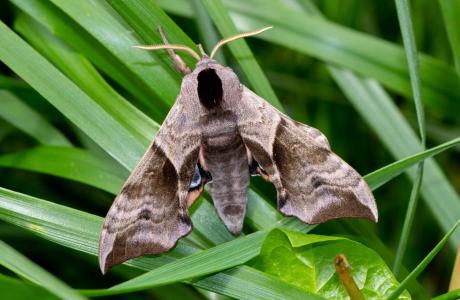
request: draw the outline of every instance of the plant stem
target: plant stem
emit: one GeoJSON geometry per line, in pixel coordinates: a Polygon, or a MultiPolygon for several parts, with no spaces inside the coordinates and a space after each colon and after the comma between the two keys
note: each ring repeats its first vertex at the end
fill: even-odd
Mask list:
{"type": "Polygon", "coordinates": [[[365,299],[355,282],[349,271],[350,265],[348,260],[344,254],[338,254],[335,259],[335,264],[336,272],[338,275],[340,280],[344,286],[351,300],[365,300],[365,299]]]}

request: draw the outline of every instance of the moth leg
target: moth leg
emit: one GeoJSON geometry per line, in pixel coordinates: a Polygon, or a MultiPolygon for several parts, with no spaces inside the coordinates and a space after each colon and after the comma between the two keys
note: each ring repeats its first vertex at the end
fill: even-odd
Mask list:
{"type": "Polygon", "coordinates": [[[212,180],[211,174],[202,167],[200,163],[197,163],[195,167],[194,176],[193,174],[192,180],[190,184],[186,200],[187,204],[187,207],[191,207],[194,203],[199,197],[203,191],[204,189],[204,185],[212,180]]]}
{"type": "Polygon", "coordinates": [[[271,182],[270,176],[267,173],[254,158],[249,150],[250,149],[247,149],[247,153],[249,169],[249,172],[251,176],[260,176],[265,180],[269,182],[271,182]]]}
{"type": "MultiPolygon", "coordinates": [[[[167,49],[168,54],[169,54],[173,61],[176,69],[178,71],[185,75],[191,73],[191,70],[187,65],[181,58],[181,57],[176,54],[173,49],[167,49]]],[[[158,25],[158,31],[160,34],[162,38],[165,45],[169,45],[170,44],[166,36],[163,31],[162,27],[158,25]]]]}

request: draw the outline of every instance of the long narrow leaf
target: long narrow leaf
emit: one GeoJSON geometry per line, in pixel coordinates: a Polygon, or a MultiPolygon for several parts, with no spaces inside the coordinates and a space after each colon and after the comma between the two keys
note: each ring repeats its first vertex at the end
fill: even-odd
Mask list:
{"type": "Polygon", "coordinates": [[[444,19],[445,25],[452,50],[454,56],[455,64],[457,72],[457,76],[460,77],[460,22],[458,17],[460,13],[460,3],[455,0],[439,0],[439,1],[444,19]]]}
{"type": "Polygon", "coordinates": [[[178,89],[179,75],[166,65],[163,60],[154,55],[131,47],[143,43],[126,28],[103,1],[29,1],[23,1],[11,0],[15,5],[38,21],[73,48],[81,52],[109,76],[134,95],[146,111],[159,118],[164,117],[170,104],[174,101],[178,89]],[[153,99],[159,100],[153,103],[153,99]]]}
{"type": "MultiPolygon", "coordinates": [[[[391,100],[388,95],[381,87],[378,83],[372,80],[362,80],[350,72],[329,66],[331,73],[350,101],[360,114],[378,135],[387,148],[396,158],[400,159],[405,156],[413,155],[413,153],[420,152],[420,144],[415,134],[391,100]]],[[[425,202],[434,215],[437,221],[441,226],[447,232],[458,219],[460,215],[460,201],[455,191],[433,159],[428,159],[425,163],[425,173],[422,188],[422,195],[425,202]],[[442,201],[433,201],[433,199],[438,199],[442,196],[442,201]],[[431,183],[436,182],[436,185],[431,183]]],[[[451,240],[451,246],[456,248],[460,239],[460,234],[456,233],[451,240]]],[[[414,173],[409,172],[410,178],[414,179],[414,173]]]]}
{"type": "Polygon", "coordinates": [[[126,100],[110,86],[85,57],[71,49],[49,31],[42,25],[26,15],[21,13],[15,18],[15,27],[27,40],[36,49],[57,67],[94,101],[139,140],[147,146],[160,126],[143,113],[126,100]]]}
{"type": "Polygon", "coordinates": [[[316,295],[311,294],[293,285],[286,283],[257,270],[247,266],[241,266],[228,271],[219,273],[210,277],[193,282],[195,285],[202,288],[215,291],[215,292],[239,299],[254,300],[262,300],[271,299],[275,300],[296,299],[302,299],[306,300],[315,299],[324,299],[316,295]]]}
{"type": "Polygon", "coordinates": [[[409,282],[416,279],[419,274],[423,271],[439,252],[444,246],[460,224],[460,218],[449,231],[445,235],[441,240],[430,252],[417,266],[401,283],[393,292],[387,299],[388,300],[396,299],[406,288],[409,282]]]}
{"type": "Polygon", "coordinates": [[[87,299],[52,275],[37,265],[8,245],[2,241],[0,241],[0,264],[21,276],[24,277],[38,285],[43,287],[63,299],[76,300],[87,299]]]}
{"type": "Polygon", "coordinates": [[[138,142],[134,137],[73,83],[13,32],[4,24],[4,23],[0,23],[0,37],[4,43],[0,50],[0,59],[64,114],[75,123],[89,136],[106,150],[110,154],[123,165],[129,169],[133,168],[144,151],[146,146],[138,142]],[[98,123],[93,122],[98,119],[98,123]]]}
{"type": "MultiPolygon", "coordinates": [[[[403,38],[404,46],[406,54],[411,82],[412,90],[416,110],[422,150],[425,148],[426,140],[425,119],[421,91],[421,86],[419,72],[419,63],[413,30],[408,0],[396,0],[397,13],[403,38]]],[[[422,161],[418,166],[414,184],[410,195],[409,202],[399,242],[393,267],[393,272],[398,275],[407,246],[408,241],[414,219],[419,197],[419,193],[423,178],[424,170],[424,164],[422,161]]]]}
{"type": "Polygon", "coordinates": [[[47,147],[44,146],[0,156],[0,166],[21,169],[43,173],[61,177],[73,180],[90,185],[115,194],[119,191],[128,174],[126,170],[120,166],[93,155],[90,152],[76,148],[64,147],[47,147]]]}
{"type": "MultiPolygon", "coordinates": [[[[330,63],[350,69],[362,75],[376,79],[384,85],[406,96],[411,97],[411,89],[408,71],[402,47],[379,38],[374,37],[319,18],[314,14],[307,14],[289,4],[289,2],[278,0],[269,1],[259,0],[246,1],[242,0],[225,0],[225,5],[233,19],[238,30],[247,31],[270,25],[275,26],[272,30],[260,36],[261,39],[281,45],[330,63]],[[263,9],[254,9],[254,7],[263,7],[263,9]]],[[[422,54],[420,60],[422,88],[425,104],[432,109],[457,119],[460,103],[455,99],[460,99],[460,85],[454,69],[443,62],[422,54]]],[[[162,7],[180,15],[189,17],[193,16],[193,10],[189,1],[175,0],[157,0],[158,4],[162,7]]]]}
{"type": "Polygon", "coordinates": [[[34,299],[49,300],[58,300],[59,298],[45,289],[36,285],[28,283],[0,274],[0,290],[2,291],[2,295],[5,299],[26,300],[34,299]]]}
{"type": "Polygon", "coordinates": [[[119,294],[142,290],[178,281],[188,280],[196,277],[203,276],[243,264],[258,255],[266,234],[263,230],[234,240],[186,257],[182,258],[132,279],[107,289],[102,290],[84,291],[84,294],[90,296],[99,296],[119,294]]]}
{"type": "Polygon", "coordinates": [[[460,143],[460,138],[457,138],[450,141],[437,146],[419,153],[412,155],[381,168],[368,174],[364,177],[367,182],[372,190],[376,189],[384,184],[393,178],[405,171],[410,167],[421,161],[433,156],[446,150],[460,143]]]}
{"type": "Polygon", "coordinates": [[[54,145],[69,146],[71,145],[67,138],[58,130],[39,114],[23,102],[16,96],[10,92],[5,90],[0,90],[0,104],[2,108],[0,110],[0,118],[2,118],[17,128],[23,131],[44,145],[54,145]]]}
{"type": "MultiPolygon", "coordinates": [[[[79,251],[97,256],[98,233],[102,224],[102,218],[90,214],[25,195],[0,188],[0,220],[25,228],[44,238],[79,251]]],[[[239,267],[234,271],[228,271],[211,276],[193,283],[194,285],[230,296],[237,294],[244,299],[250,299],[256,290],[263,295],[278,294],[288,285],[259,272],[246,269],[243,273],[238,272],[239,267]],[[241,282],[249,281],[252,290],[241,289],[241,282]],[[251,280],[247,279],[250,274],[255,272],[256,277],[251,280]]],[[[182,238],[174,250],[157,257],[143,257],[131,260],[124,264],[144,270],[149,270],[159,267],[176,259],[195,253],[199,250],[186,243],[182,238]]],[[[293,293],[308,298],[308,293],[294,289],[293,293]]],[[[234,249],[235,254],[240,249],[234,249]]]]}

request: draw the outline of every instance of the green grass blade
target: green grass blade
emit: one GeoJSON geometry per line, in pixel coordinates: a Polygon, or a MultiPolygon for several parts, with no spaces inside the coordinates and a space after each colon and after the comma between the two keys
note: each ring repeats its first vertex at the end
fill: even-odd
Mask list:
{"type": "Polygon", "coordinates": [[[0,37],[4,42],[4,46],[0,48],[0,59],[17,74],[27,82],[83,131],[123,165],[129,169],[133,168],[144,151],[146,146],[139,142],[123,127],[117,122],[80,89],[46,60],[20,38],[3,23],[0,23],[0,37]]]}
{"type": "MultiPolygon", "coordinates": [[[[247,1],[241,0],[225,1],[227,8],[238,16],[241,26],[240,30],[246,30],[250,27],[272,24],[274,28],[269,34],[261,35],[261,38],[285,46],[330,63],[350,69],[362,75],[371,77],[376,79],[384,85],[408,97],[412,96],[410,80],[404,50],[399,46],[383,40],[316,17],[309,16],[281,1],[271,1],[267,3],[262,0],[247,1]],[[254,6],[264,7],[264,9],[254,10],[254,6]]],[[[460,110],[460,104],[456,99],[460,99],[460,89],[457,77],[453,68],[442,62],[426,55],[420,55],[420,73],[425,104],[438,111],[458,119],[456,112],[460,110]],[[455,110],[449,112],[450,108],[455,110]]]]}
{"type": "Polygon", "coordinates": [[[219,273],[213,276],[193,282],[197,286],[206,289],[238,299],[256,300],[277,299],[275,300],[293,299],[318,300],[323,298],[309,293],[295,286],[275,278],[271,276],[247,266],[241,266],[228,271],[219,273]],[[260,288],[262,287],[270,287],[268,288],[260,288]]]}
{"type": "Polygon", "coordinates": [[[67,146],[71,145],[67,138],[44,118],[23,102],[16,96],[10,92],[5,90],[0,90],[0,104],[2,108],[0,110],[0,117],[17,128],[26,133],[42,144],[46,145],[67,146]]]}
{"type": "Polygon", "coordinates": [[[67,147],[50,147],[43,146],[27,150],[22,151],[15,153],[0,155],[0,166],[4,167],[15,168],[43,173],[61,177],[90,185],[115,194],[119,191],[128,174],[127,170],[118,165],[98,157],[85,150],[67,147]]]}
{"type": "Polygon", "coordinates": [[[179,281],[183,281],[213,273],[243,264],[258,255],[266,234],[263,230],[258,232],[242,237],[186,257],[182,258],[153,270],[142,275],[107,289],[101,290],[92,290],[82,291],[85,295],[92,296],[99,296],[120,294],[143,290],[179,281]]]}
{"type": "MultiPolygon", "coordinates": [[[[97,256],[98,235],[102,224],[102,218],[77,210],[4,189],[0,187],[0,220],[22,227],[44,238],[73,249],[97,256]]],[[[235,291],[244,299],[250,299],[255,290],[259,291],[262,295],[274,293],[278,295],[286,284],[260,273],[256,279],[249,281],[254,290],[241,289],[241,283],[247,281],[247,272],[242,275],[238,272],[230,271],[225,271],[197,281],[191,284],[229,296],[234,295],[235,291]]],[[[187,243],[186,239],[181,239],[175,249],[158,257],[142,257],[131,260],[124,264],[144,270],[149,270],[157,268],[178,258],[193,254],[200,250],[187,243]]],[[[310,294],[304,293],[305,298],[310,294]]],[[[234,249],[234,253],[239,251],[234,249]]],[[[296,290],[297,294],[301,292],[296,290]]]]}
{"type": "Polygon", "coordinates": [[[381,168],[366,175],[364,177],[367,183],[368,183],[372,190],[376,189],[397,176],[415,164],[444,151],[459,144],[460,142],[460,138],[457,138],[450,141],[437,146],[419,153],[412,155],[381,168]]]}
{"type": "Polygon", "coordinates": [[[152,120],[117,93],[105,80],[85,57],[71,49],[60,40],[54,36],[42,25],[26,15],[21,13],[15,18],[15,27],[27,40],[36,49],[63,72],[70,79],[118,122],[131,132],[130,133],[147,146],[160,126],[152,120]]]}
{"type": "MultiPolygon", "coordinates": [[[[97,255],[98,251],[99,233],[102,227],[102,218],[88,213],[19,193],[2,188],[0,188],[0,219],[7,222],[28,230],[43,238],[72,249],[93,255],[97,255]]],[[[148,270],[152,269],[172,260],[176,257],[182,257],[197,252],[199,249],[191,245],[185,238],[178,242],[178,247],[164,255],[156,257],[144,257],[132,260],[125,264],[148,270]]]]}
{"type": "MultiPolygon", "coordinates": [[[[402,34],[407,60],[411,82],[412,90],[417,116],[417,120],[420,134],[421,146],[424,150],[426,141],[425,119],[421,91],[421,87],[419,73],[419,64],[412,24],[408,0],[395,0],[399,22],[402,34]]],[[[418,202],[420,189],[422,182],[424,171],[424,164],[422,161],[418,166],[414,184],[411,192],[408,206],[399,242],[393,267],[393,271],[395,275],[399,274],[410,234],[418,202]]]]}
{"type": "MultiPolygon", "coordinates": [[[[156,98],[164,102],[169,106],[173,104],[177,96],[181,75],[169,68],[165,66],[164,61],[158,58],[156,54],[138,49],[132,48],[132,46],[142,44],[142,41],[136,38],[125,25],[119,19],[115,12],[106,2],[102,1],[80,2],[81,1],[71,2],[64,0],[51,0],[49,1],[71,18],[89,33],[110,51],[126,68],[131,70],[135,77],[153,92],[156,94],[156,98]],[[152,63],[153,56],[155,63],[152,63]]],[[[147,104],[152,105],[151,98],[147,104]]]]}
{"type": "MultiPolygon", "coordinates": [[[[179,26],[175,24],[163,10],[153,1],[128,0],[124,1],[110,0],[108,2],[111,6],[126,22],[137,34],[144,44],[162,44],[163,42],[157,30],[158,26],[162,27],[164,32],[170,43],[186,45],[198,52],[198,49],[194,42],[185,34],[179,26]]],[[[151,52],[166,62],[170,67],[178,78],[184,76],[176,71],[166,51],[151,52]]],[[[195,59],[186,54],[179,52],[179,54],[191,69],[197,63],[195,59]]],[[[175,91],[177,95],[178,90],[175,91]]]]}
{"type": "MultiPolygon", "coordinates": [[[[263,0],[225,0],[225,6],[235,21],[238,30],[247,31],[270,25],[275,27],[265,34],[260,35],[261,39],[286,47],[335,65],[344,67],[354,71],[358,74],[376,79],[390,89],[408,97],[412,96],[410,81],[404,51],[401,46],[370,35],[331,22],[289,6],[288,2],[276,0],[267,2],[263,0]],[[254,9],[254,7],[263,7],[263,9],[254,9]]],[[[425,105],[433,111],[458,119],[460,108],[460,86],[458,78],[454,69],[445,63],[430,56],[420,54],[420,75],[425,105]]],[[[183,16],[193,17],[193,9],[187,1],[167,0],[157,0],[159,5],[183,16]]]]}
{"type": "Polygon", "coordinates": [[[47,289],[47,290],[63,299],[80,299],[87,299],[61,281],[37,265],[8,245],[2,241],[0,241],[0,264],[14,272],[22,277],[26,278],[32,282],[47,289]]]}
{"type": "MultiPolygon", "coordinates": [[[[211,53],[212,49],[220,40],[218,33],[214,26],[213,22],[202,3],[201,0],[192,0],[191,3],[194,10],[196,16],[195,21],[197,25],[197,28],[201,38],[201,42],[204,48],[207,53],[211,53]]],[[[215,55],[215,60],[224,65],[227,65],[226,61],[223,51],[218,51],[215,55]]]]}
{"type": "Polygon", "coordinates": [[[395,260],[393,266],[393,272],[397,277],[400,272],[405,252],[406,252],[407,246],[411,231],[420,194],[420,190],[422,183],[424,171],[424,167],[421,162],[418,166],[413,186],[411,192],[407,209],[402,229],[401,234],[396,253],[395,260]]]}
{"type": "Polygon", "coordinates": [[[439,0],[439,2],[443,16],[446,30],[448,35],[455,62],[457,73],[460,78],[460,21],[458,17],[460,14],[460,3],[455,0],[439,0]]]}
{"type": "Polygon", "coordinates": [[[28,283],[0,274],[0,289],[2,292],[2,297],[6,299],[25,300],[35,299],[46,300],[54,300],[61,299],[56,296],[45,289],[35,285],[28,283]]]}
{"type": "MultiPolygon", "coordinates": [[[[393,156],[399,159],[412,155],[420,151],[420,143],[412,129],[393,103],[388,95],[375,80],[363,80],[353,74],[352,72],[333,67],[328,67],[333,77],[339,85],[351,103],[362,117],[376,133],[393,156]]],[[[425,163],[425,170],[422,187],[422,197],[437,221],[446,233],[460,216],[460,199],[447,179],[433,159],[428,159],[425,163]],[[444,201],[433,201],[433,199],[438,199],[441,197],[444,201]],[[432,182],[438,183],[434,186],[432,182]]],[[[460,239],[460,234],[456,233],[452,237],[450,245],[456,249],[460,239]]],[[[408,172],[411,179],[414,179],[414,172],[408,172]]]]}
{"type": "Polygon", "coordinates": [[[432,300],[456,300],[460,298],[460,289],[456,289],[454,290],[449,292],[432,298],[432,300]]]}
{"type": "Polygon", "coordinates": [[[408,67],[410,80],[411,80],[412,92],[415,104],[420,135],[422,147],[424,147],[426,140],[425,120],[422,99],[421,88],[421,84],[419,72],[419,62],[414,35],[410,12],[408,0],[395,0],[399,22],[402,34],[408,67]]]}
{"type": "Polygon", "coordinates": [[[444,246],[460,224],[460,219],[455,224],[445,235],[441,240],[430,252],[417,266],[401,283],[397,288],[387,299],[388,300],[396,299],[406,288],[409,282],[416,279],[419,274],[423,271],[439,252],[444,246]]]}
{"type": "MultiPolygon", "coordinates": [[[[257,94],[264,98],[277,108],[282,110],[282,107],[261,68],[256,61],[252,53],[247,44],[244,40],[241,39],[236,41],[232,42],[227,45],[237,60],[252,87],[257,94]]],[[[223,38],[239,33],[221,0],[202,0],[203,4],[223,38]]],[[[246,30],[251,31],[268,26],[265,25],[246,30]]],[[[267,33],[263,33],[260,35],[269,34],[267,33]]]]}
{"type": "Polygon", "coordinates": [[[112,78],[131,93],[136,96],[134,100],[142,106],[144,110],[157,118],[164,117],[169,107],[176,97],[180,78],[166,63],[155,54],[132,48],[133,45],[143,44],[131,31],[105,2],[99,1],[70,2],[66,1],[36,1],[28,2],[13,0],[14,4],[46,27],[73,48],[84,54],[88,58],[106,74],[112,78]]]}

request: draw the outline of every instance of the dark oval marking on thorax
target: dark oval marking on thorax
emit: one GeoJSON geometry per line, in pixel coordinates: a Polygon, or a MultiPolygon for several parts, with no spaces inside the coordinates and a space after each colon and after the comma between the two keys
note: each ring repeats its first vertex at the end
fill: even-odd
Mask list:
{"type": "Polygon", "coordinates": [[[219,106],[222,101],[223,97],[223,93],[222,82],[214,69],[210,68],[202,70],[197,77],[198,85],[197,89],[200,103],[208,109],[211,109],[219,106]]]}

